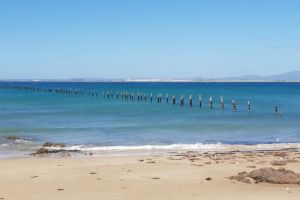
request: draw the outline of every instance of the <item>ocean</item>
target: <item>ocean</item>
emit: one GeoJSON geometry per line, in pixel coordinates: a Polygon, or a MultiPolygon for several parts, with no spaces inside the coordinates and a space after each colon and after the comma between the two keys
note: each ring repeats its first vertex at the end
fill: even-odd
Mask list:
{"type": "Polygon", "coordinates": [[[0,82],[0,157],[8,157],[18,155],[25,155],[37,148],[45,141],[57,142],[66,144],[68,149],[77,149],[89,151],[110,151],[133,150],[137,151],[167,149],[187,149],[198,150],[221,149],[225,147],[244,146],[251,147],[261,145],[272,148],[279,145],[300,143],[300,83],[283,83],[279,82],[261,83],[204,83],[200,82],[164,83],[138,82],[0,82]],[[125,91],[134,94],[134,100],[121,100],[121,94],[125,91]],[[52,91],[47,93],[44,89],[68,89],[68,94],[52,91]],[[10,135],[18,136],[22,139],[15,141],[7,141],[4,137],[10,135]],[[12,88],[12,86],[39,88],[39,91],[12,88]],[[136,93],[141,93],[147,97],[146,101],[138,101],[136,93]],[[236,112],[232,112],[232,99],[237,103],[236,112]],[[224,110],[221,110],[220,96],[224,98],[224,110]],[[184,95],[184,105],[180,106],[179,97],[184,95]],[[161,104],[156,100],[159,93],[162,97],[161,104]],[[198,97],[200,94],[202,99],[202,107],[200,108],[198,97]],[[248,101],[251,101],[251,111],[248,112],[248,101]],[[172,105],[173,94],[176,98],[176,104],[172,105]],[[189,105],[189,98],[192,94],[192,106],[189,105]],[[153,103],[149,102],[151,92],[153,96],[153,103]],[[212,109],[210,109],[209,101],[212,96],[212,109]],[[108,91],[113,93],[112,98],[107,96],[108,91]],[[165,101],[168,93],[169,103],[165,101]],[[79,90],[86,93],[74,93],[79,90]],[[278,113],[275,113],[275,105],[278,109],[278,113]]]}

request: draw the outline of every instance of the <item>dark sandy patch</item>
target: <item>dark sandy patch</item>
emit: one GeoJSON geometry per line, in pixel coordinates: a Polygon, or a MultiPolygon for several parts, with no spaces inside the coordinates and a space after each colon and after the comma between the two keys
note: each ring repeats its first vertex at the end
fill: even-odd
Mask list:
{"type": "Polygon", "coordinates": [[[286,164],[298,162],[297,160],[287,159],[289,160],[282,160],[278,161],[276,160],[271,162],[271,165],[276,166],[285,166],[286,164]]]}

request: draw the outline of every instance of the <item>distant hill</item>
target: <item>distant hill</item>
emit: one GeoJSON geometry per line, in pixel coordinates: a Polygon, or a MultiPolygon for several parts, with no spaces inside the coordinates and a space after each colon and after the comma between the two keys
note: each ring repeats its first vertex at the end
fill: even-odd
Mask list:
{"type": "Polygon", "coordinates": [[[221,80],[227,80],[225,81],[233,80],[250,81],[300,81],[300,71],[291,71],[293,72],[288,72],[274,75],[268,76],[249,75],[243,76],[233,77],[221,78],[221,80]]]}
{"type": "Polygon", "coordinates": [[[66,82],[274,82],[300,82],[300,71],[294,71],[269,76],[249,75],[232,77],[214,78],[198,78],[194,77],[188,78],[133,78],[125,79],[93,78],[87,78],[55,79],[4,79],[0,80],[1,81],[12,81],[25,82],[29,81],[38,82],[57,82],[61,81],[66,82]]]}

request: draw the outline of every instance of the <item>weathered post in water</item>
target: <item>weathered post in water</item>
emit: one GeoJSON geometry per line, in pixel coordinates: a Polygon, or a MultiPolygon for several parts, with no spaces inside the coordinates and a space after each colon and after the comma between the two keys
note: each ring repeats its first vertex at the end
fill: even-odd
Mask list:
{"type": "Polygon", "coordinates": [[[213,103],[212,96],[210,96],[209,100],[209,104],[211,110],[212,109],[213,103]]]}
{"type": "Polygon", "coordinates": [[[236,100],[232,100],[232,111],[235,112],[237,111],[237,105],[235,101],[236,100]]]}
{"type": "Polygon", "coordinates": [[[202,96],[200,95],[198,96],[199,102],[199,107],[202,108],[202,96]]]}
{"type": "Polygon", "coordinates": [[[249,99],[248,102],[248,112],[251,112],[251,103],[249,99]]]}
{"type": "Polygon", "coordinates": [[[168,104],[169,99],[168,96],[168,92],[166,95],[166,103],[168,104]]]}
{"type": "Polygon", "coordinates": [[[224,111],[224,100],[222,96],[221,97],[221,110],[224,111]]]}
{"type": "Polygon", "coordinates": [[[181,95],[180,100],[180,106],[183,106],[184,104],[184,97],[185,96],[181,95]]]}
{"type": "Polygon", "coordinates": [[[277,104],[274,108],[275,110],[275,114],[278,114],[278,108],[277,104]]]}

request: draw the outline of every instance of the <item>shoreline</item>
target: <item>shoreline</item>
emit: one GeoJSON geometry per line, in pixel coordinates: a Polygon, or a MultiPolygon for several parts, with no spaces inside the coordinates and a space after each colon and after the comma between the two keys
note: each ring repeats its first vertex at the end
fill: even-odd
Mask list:
{"type": "MultiPolygon", "coordinates": [[[[102,146],[80,145],[65,145],[61,143],[52,143],[54,146],[49,146],[44,148],[50,151],[49,154],[70,153],[70,155],[78,157],[82,156],[83,157],[86,155],[91,154],[98,157],[115,157],[138,156],[166,156],[171,155],[172,152],[180,152],[191,151],[201,153],[222,153],[239,152],[282,151],[289,150],[296,151],[300,151],[300,143],[283,143],[261,144],[223,144],[219,143],[213,144],[205,144],[201,143],[191,144],[181,144],[159,145],[152,145],[130,146],[102,146]],[[59,144],[64,146],[55,146],[55,145],[59,144]]],[[[20,151],[20,147],[23,145],[28,145],[28,141],[21,139],[22,140],[11,141],[7,143],[0,144],[0,149],[2,152],[0,156],[0,159],[19,158],[27,158],[39,150],[43,149],[43,143],[39,142],[33,143],[33,141],[29,141],[30,143],[35,145],[30,147],[26,146],[27,150],[20,151]]]]}
{"type": "Polygon", "coordinates": [[[266,168],[291,170],[300,174],[300,149],[284,150],[236,152],[198,152],[192,151],[174,152],[170,155],[152,156],[145,156],[97,157],[93,154],[82,157],[53,157],[49,156],[9,159],[0,159],[0,199],[22,199],[26,200],[45,199],[70,199],[75,200],[84,199],[128,199],[133,200],[143,199],[147,200],[154,199],[210,199],[214,200],[221,199],[235,200],[244,199],[258,200],[273,199],[298,199],[300,195],[300,184],[275,184],[264,182],[257,182],[253,180],[243,179],[233,178],[243,172],[249,172],[266,168]]]}

